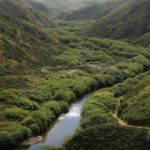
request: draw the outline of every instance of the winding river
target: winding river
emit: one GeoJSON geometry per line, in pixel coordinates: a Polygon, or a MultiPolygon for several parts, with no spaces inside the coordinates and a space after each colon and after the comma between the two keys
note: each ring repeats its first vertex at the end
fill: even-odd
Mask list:
{"type": "Polygon", "coordinates": [[[80,122],[81,112],[83,105],[88,98],[89,96],[89,94],[88,94],[79,99],[75,102],[69,107],[69,111],[65,114],[62,114],[56,121],[49,129],[45,135],[42,135],[43,139],[42,141],[36,144],[33,144],[27,147],[21,147],[16,150],[36,150],[40,147],[45,146],[57,147],[61,146],[66,138],[73,134],[75,130],[79,127],[80,122]]]}

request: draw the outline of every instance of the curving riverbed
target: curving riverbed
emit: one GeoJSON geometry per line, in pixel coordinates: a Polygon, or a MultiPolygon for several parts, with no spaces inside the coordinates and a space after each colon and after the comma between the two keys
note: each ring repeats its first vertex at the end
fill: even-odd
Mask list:
{"type": "Polygon", "coordinates": [[[57,147],[61,146],[66,138],[73,134],[75,130],[79,127],[80,122],[81,112],[83,105],[88,98],[89,96],[89,94],[88,94],[79,99],[74,103],[72,104],[71,105],[68,112],[66,114],[62,114],[57,120],[50,128],[45,135],[42,135],[43,139],[38,143],[37,144],[33,144],[27,147],[21,147],[16,150],[35,150],[40,147],[44,146],[48,146],[57,147]]]}

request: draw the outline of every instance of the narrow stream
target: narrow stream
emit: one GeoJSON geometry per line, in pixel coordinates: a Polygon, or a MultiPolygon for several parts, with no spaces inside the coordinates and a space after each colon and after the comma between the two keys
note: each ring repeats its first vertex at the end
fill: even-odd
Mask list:
{"type": "Polygon", "coordinates": [[[66,138],[73,134],[75,130],[79,127],[80,122],[81,112],[83,105],[88,98],[89,96],[89,94],[86,95],[82,97],[82,98],[78,100],[70,106],[69,110],[66,114],[62,114],[57,120],[54,124],[49,130],[46,134],[47,135],[43,135],[44,139],[42,142],[35,144],[32,145],[28,147],[22,147],[16,150],[36,150],[40,147],[45,146],[57,147],[61,146],[66,138]]]}

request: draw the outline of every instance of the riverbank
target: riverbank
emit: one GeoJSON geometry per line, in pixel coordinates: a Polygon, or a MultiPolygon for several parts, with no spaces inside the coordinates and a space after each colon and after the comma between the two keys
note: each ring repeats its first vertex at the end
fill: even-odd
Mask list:
{"type": "MultiPolygon", "coordinates": [[[[93,91],[101,87],[105,87],[106,85],[106,87],[111,85],[116,84],[116,80],[112,80],[112,82],[110,79],[115,77],[111,77],[110,75],[104,75],[96,76],[95,80],[94,78],[93,80],[90,75],[89,77],[86,75],[90,80],[91,81],[87,84],[90,84],[85,88],[88,90],[84,90],[84,92],[82,93],[86,93],[92,91],[93,91]],[[105,84],[102,85],[103,82],[104,84],[104,78],[105,80],[105,84]]],[[[81,96],[82,94],[78,95],[81,96]]],[[[45,82],[46,84],[48,83],[46,82],[45,82]]],[[[84,82],[83,86],[85,84],[84,82]]],[[[47,106],[47,105],[48,104],[44,105],[47,106]]],[[[59,116],[59,115],[60,114],[56,115],[59,116]]],[[[52,108],[54,107],[49,107],[52,108]]],[[[78,85],[77,83],[76,85],[78,85]]],[[[68,82],[67,83],[68,85],[68,82]]],[[[82,90],[83,92],[83,89],[82,90]]]]}
{"type": "Polygon", "coordinates": [[[119,149],[128,150],[126,149],[140,150],[144,147],[146,150],[150,148],[150,133],[149,135],[150,128],[148,122],[150,117],[149,108],[149,91],[150,77],[149,71],[147,72],[136,76],[136,77],[128,79],[123,82],[116,85],[112,87],[102,89],[94,93],[84,105],[81,119],[80,130],[70,139],[65,143],[66,150],[86,149],[89,150],[100,150],[98,149],[106,150],[106,145],[108,149],[113,150],[114,148],[119,149]],[[131,119],[130,120],[127,118],[132,118],[134,120],[134,124],[131,124],[131,119]],[[141,102],[145,104],[141,105],[141,102]],[[144,122],[142,124],[138,122],[144,122]],[[139,105],[137,108],[137,103],[139,105]]]}
{"type": "Polygon", "coordinates": [[[86,101],[90,96],[92,94],[88,94],[77,100],[75,101],[77,102],[72,103],[70,107],[68,112],[64,114],[60,115],[60,116],[55,122],[51,128],[50,127],[48,132],[44,135],[30,138],[22,143],[22,146],[19,146],[21,147],[16,150],[20,150],[24,147],[24,149],[29,150],[35,150],[41,147],[46,146],[57,147],[62,146],[63,143],[68,136],[72,135],[77,128],[78,128],[80,124],[81,110],[83,106],[86,101]],[[26,149],[24,146],[28,146],[27,145],[29,146],[26,149]]]}

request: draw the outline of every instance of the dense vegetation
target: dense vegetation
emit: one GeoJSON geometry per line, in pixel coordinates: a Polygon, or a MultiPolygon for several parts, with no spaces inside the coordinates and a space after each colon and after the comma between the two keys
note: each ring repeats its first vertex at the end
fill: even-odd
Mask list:
{"type": "Polygon", "coordinates": [[[147,85],[149,84],[148,80],[149,76],[149,72],[137,76],[126,80],[122,83],[117,84],[112,87],[103,89],[95,93],[86,103],[83,109],[80,128],[76,134],[67,142],[65,146],[67,150],[85,149],[90,150],[108,149],[113,150],[114,148],[118,150],[120,149],[125,150],[129,149],[138,150],[145,149],[149,149],[150,147],[149,131],[145,128],[139,128],[139,126],[135,127],[130,127],[127,125],[121,124],[114,116],[115,113],[122,117],[128,121],[128,123],[133,123],[140,126],[140,123],[144,123],[144,121],[149,120],[149,108],[148,110],[149,103],[148,98],[149,100],[148,94],[144,91],[137,95],[139,88],[143,87],[141,91],[148,88],[147,85]],[[121,105],[117,112],[115,112],[118,104],[118,100],[121,95],[121,105]],[[125,99],[132,95],[134,99],[125,99]]]}
{"type": "Polygon", "coordinates": [[[104,124],[105,125],[100,125],[91,127],[81,131],[76,135],[73,137],[72,141],[69,141],[66,146],[66,149],[69,150],[80,150],[84,149],[89,150],[100,150],[98,149],[105,150],[115,150],[113,149],[120,150],[129,150],[127,149],[138,150],[144,149],[146,150],[150,148],[149,141],[150,143],[149,134],[144,129],[138,130],[140,129],[128,128],[122,128],[122,127],[104,124]]]}
{"type": "MultiPolygon", "coordinates": [[[[32,136],[44,133],[50,124],[54,122],[60,114],[67,112],[70,104],[80,97],[87,93],[100,89],[92,95],[86,103],[83,108],[80,127],[77,133],[65,143],[66,150],[88,149],[99,150],[99,148],[104,149],[109,145],[108,149],[118,149],[129,150],[127,149],[140,150],[143,145],[145,150],[150,148],[149,132],[144,128],[139,129],[135,128],[121,126],[118,120],[114,115],[128,123],[127,124],[148,127],[150,122],[149,100],[150,82],[150,77],[149,73],[150,65],[150,47],[145,48],[141,46],[118,40],[90,37],[85,34],[92,26],[99,27],[99,20],[96,26],[94,20],[84,20],[81,16],[81,20],[65,21],[51,18],[61,13],[62,9],[62,5],[56,9],[51,9],[41,3],[29,0],[0,0],[0,149],[9,149],[19,144],[26,139],[32,136]]],[[[135,23],[139,15],[145,14],[137,26],[137,30],[141,30],[134,36],[140,37],[142,43],[148,46],[149,42],[145,38],[149,37],[147,19],[149,15],[148,0],[142,1],[138,0],[135,9],[136,11],[140,4],[142,7],[138,14],[134,13],[135,17],[135,23]]],[[[97,17],[102,17],[107,14],[103,19],[109,18],[109,13],[116,14],[119,10],[112,12],[116,8],[125,7],[127,2],[131,8],[135,3],[134,0],[130,6],[130,1],[117,0],[114,2],[105,2],[100,5],[95,5],[87,8],[94,11],[102,7],[107,9],[102,10],[98,16],[90,15],[88,19],[97,19],[97,17]]],[[[117,27],[118,31],[114,33],[118,33],[116,38],[122,38],[122,29],[117,27]]],[[[55,148],[43,147],[38,150],[55,150],[55,148]]],[[[106,26],[95,31],[99,36],[100,31],[105,29],[106,26]]],[[[86,11],[87,7],[79,11],[86,11]]],[[[65,148],[58,148],[58,150],[62,150],[65,148]]],[[[79,3],[76,1],[78,8],[79,3]]],[[[64,14],[59,17],[64,17],[64,14]]]]}
{"type": "Polygon", "coordinates": [[[150,86],[150,75],[148,75],[143,79],[135,86],[132,89],[129,93],[127,93],[122,101],[122,103],[121,108],[122,108],[120,113],[121,113],[122,118],[131,124],[148,125],[149,125],[149,120],[150,114],[149,107],[150,89],[149,84],[150,86]]]}

